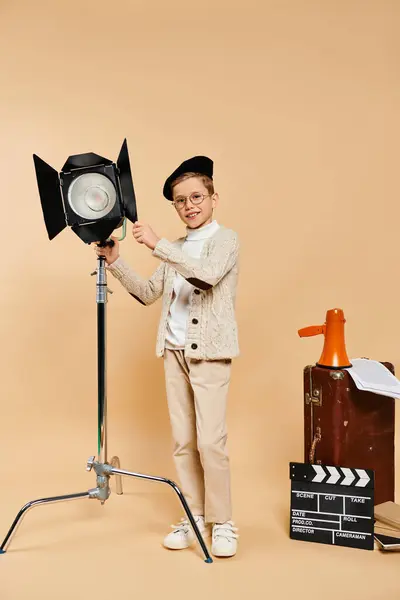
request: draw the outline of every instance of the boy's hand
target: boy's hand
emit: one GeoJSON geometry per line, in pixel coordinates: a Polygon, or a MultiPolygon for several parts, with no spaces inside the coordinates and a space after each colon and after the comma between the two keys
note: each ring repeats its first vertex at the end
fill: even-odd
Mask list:
{"type": "Polygon", "coordinates": [[[95,242],[94,249],[98,256],[104,256],[108,265],[111,265],[119,256],[119,242],[117,237],[111,236],[111,238],[114,242],[114,245],[112,247],[108,246],[104,247],[99,247],[95,242]]]}
{"type": "Polygon", "coordinates": [[[140,223],[141,222],[135,222],[133,226],[133,235],[137,242],[146,245],[149,249],[154,250],[155,247],[160,239],[154,232],[149,225],[140,223]]]}

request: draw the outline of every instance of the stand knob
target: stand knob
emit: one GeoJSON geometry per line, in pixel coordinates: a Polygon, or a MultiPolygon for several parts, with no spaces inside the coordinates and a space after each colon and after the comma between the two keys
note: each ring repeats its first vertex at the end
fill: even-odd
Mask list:
{"type": "Polygon", "coordinates": [[[87,471],[91,471],[93,467],[95,460],[95,456],[91,456],[88,460],[87,462],[86,469],[87,471]]]}

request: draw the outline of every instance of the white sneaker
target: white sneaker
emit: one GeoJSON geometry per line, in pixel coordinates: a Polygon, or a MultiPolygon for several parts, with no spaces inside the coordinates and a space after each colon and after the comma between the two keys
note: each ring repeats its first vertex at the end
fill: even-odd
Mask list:
{"type": "MultiPolygon", "coordinates": [[[[170,525],[174,530],[165,537],[163,543],[166,548],[173,549],[175,550],[188,548],[197,538],[188,519],[182,518],[178,525],[170,525]]],[[[204,516],[194,516],[195,521],[203,537],[209,536],[211,532],[209,527],[206,527],[204,516]]]]}
{"type": "Polygon", "coordinates": [[[237,533],[238,528],[234,527],[234,523],[232,521],[228,521],[221,524],[214,524],[212,535],[212,555],[219,557],[229,557],[235,555],[237,550],[237,538],[239,537],[237,533]]]}

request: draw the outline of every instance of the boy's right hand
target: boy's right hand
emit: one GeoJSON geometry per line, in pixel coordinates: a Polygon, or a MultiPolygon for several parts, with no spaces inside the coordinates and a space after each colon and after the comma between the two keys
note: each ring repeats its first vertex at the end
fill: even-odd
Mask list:
{"type": "Polygon", "coordinates": [[[114,241],[114,245],[111,248],[110,246],[100,247],[95,243],[94,249],[98,257],[99,256],[104,256],[108,265],[110,265],[114,262],[119,258],[119,242],[117,238],[111,235],[111,239],[114,241]]]}

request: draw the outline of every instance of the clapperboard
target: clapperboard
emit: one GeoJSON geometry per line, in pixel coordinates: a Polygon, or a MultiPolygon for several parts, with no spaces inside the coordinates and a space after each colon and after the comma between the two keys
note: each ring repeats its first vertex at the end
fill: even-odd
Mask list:
{"type": "Polygon", "coordinates": [[[291,539],[373,550],[374,544],[374,471],[368,470],[299,463],[290,463],[291,495],[290,535],[291,539]]]}

